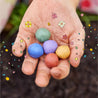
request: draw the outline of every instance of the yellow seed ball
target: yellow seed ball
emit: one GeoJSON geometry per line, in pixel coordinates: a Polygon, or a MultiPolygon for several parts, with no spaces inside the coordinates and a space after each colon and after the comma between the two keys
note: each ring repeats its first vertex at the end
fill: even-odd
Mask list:
{"type": "Polygon", "coordinates": [[[64,59],[68,58],[70,54],[70,50],[68,46],[62,45],[63,46],[59,46],[56,51],[57,56],[62,59],[64,59]]]}

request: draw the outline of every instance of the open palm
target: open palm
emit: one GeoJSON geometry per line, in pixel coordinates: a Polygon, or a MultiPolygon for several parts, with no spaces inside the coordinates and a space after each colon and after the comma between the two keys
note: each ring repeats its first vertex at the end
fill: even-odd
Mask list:
{"type": "MultiPolygon", "coordinates": [[[[36,79],[35,81],[38,86],[43,87],[47,86],[49,82],[51,75],[55,78],[58,79],[62,79],[66,77],[69,73],[70,69],[70,64],[75,67],[76,67],[79,65],[81,56],[83,55],[84,42],[85,34],[83,27],[77,15],[75,10],[71,9],[68,5],[64,6],[59,2],[55,0],[34,0],[29,7],[26,12],[20,25],[18,34],[15,42],[12,48],[13,54],[16,56],[21,57],[25,48],[28,49],[28,46],[31,44],[36,42],[39,43],[36,39],[35,36],[36,31],[40,28],[44,28],[48,29],[51,33],[51,37],[50,39],[54,40],[58,43],[59,47],[61,45],[67,45],[70,47],[71,53],[69,58],[65,60],[60,60],[58,66],[51,69],[48,68],[45,64],[44,59],[45,55],[41,57],[39,62],[37,72],[36,79]]],[[[29,56],[28,52],[27,51],[22,67],[23,74],[24,73],[28,75],[32,75],[33,74],[38,62],[38,59],[35,59],[29,56]]],[[[40,44],[42,44],[41,42],[40,44]]]]}

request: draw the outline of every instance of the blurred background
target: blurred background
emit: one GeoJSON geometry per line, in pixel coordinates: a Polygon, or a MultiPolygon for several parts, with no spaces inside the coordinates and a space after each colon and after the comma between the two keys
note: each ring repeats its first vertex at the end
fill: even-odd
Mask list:
{"type": "Polygon", "coordinates": [[[77,10],[77,12],[84,26],[84,28],[86,32],[85,51],[85,52],[81,60],[81,65],[77,68],[75,68],[71,67],[71,71],[69,76],[65,79],[59,81],[52,78],[51,77],[50,84],[45,88],[40,88],[36,86],[34,82],[35,78],[35,74],[31,76],[27,76],[22,73],[21,71],[21,67],[24,57],[18,58],[13,55],[11,51],[11,48],[14,43],[21,20],[27,8],[32,0],[6,0],[0,0],[0,26],[0,88],[0,98],[97,98],[98,96],[98,79],[97,71],[98,60],[97,56],[98,40],[98,1],[96,0],[81,0],[79,6],[77,10]]]}

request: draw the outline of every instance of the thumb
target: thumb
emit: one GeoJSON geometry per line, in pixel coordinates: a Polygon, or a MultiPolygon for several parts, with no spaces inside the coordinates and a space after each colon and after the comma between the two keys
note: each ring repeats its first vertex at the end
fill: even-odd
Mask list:
{"type": "Polygon", "coordinates": [[[77,67],[79,65],[80,61],[81,58],[84,52],[84,44],[85,36],[85,32],[83,28],[80,29],[75,32],[70,36],[69,40],[70,44],[69,42],[70,46],[71,52],[69,59],[70,63],[73,67],[77,67]]]}

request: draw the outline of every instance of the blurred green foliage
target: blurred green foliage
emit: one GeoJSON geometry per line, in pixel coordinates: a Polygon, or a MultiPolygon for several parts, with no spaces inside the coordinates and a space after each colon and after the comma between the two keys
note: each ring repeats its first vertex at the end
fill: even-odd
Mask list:
{"type": "Polygon", "coordinates": [[[86,12],[81,12],[78,8],[77,10],[77,14],[78,14],[81,21],[84,22],[85,22],[85,23],[87,27],[89,23],[90,24],[91,21],[98,21],[98,15],[85,13],[86,12]],[[80,15],[83,14],[83,16],[80,15]]]}
{"type": "Polygon", "coordinates": [[[16,32],[13,30],[16,28],[17,30],[19,26],[23,16],[27,8],[27,5],[25,3],[21,3],[17,5],[16,6],[13,11],[9,20],[9,24],[10,22],[13,26],[12,31],[16,32]]]}
{"type": "MultiPolygon", "coordinates": [[[[24,3],[20,3],[16,5],[12,13],[8,22],[10,25],[11,23],[11,27],[12,26],[10,31],[7,33],[6,34],[5,38],[2,40],[6,42],[15,32],[16,34],[16,32],[18,29],[21,21],[28,6],[26,6],[28,5],[24,3]]],[[[3,45],[2,42],[1,44],[0,42],[0,49],[3,45]]]]}
{"type": "Polygon", "coordinates": [[[12,13],[8,22],[9,23],[13,26],[12,27],[8,34],[5,36],[4,40],[8,40],[15,32],[16,34],[16,32],[18,29],[21,21],[28,6],[26,6],[28,5],[24,3],[20,3],[16,5],[12,13]]]}

